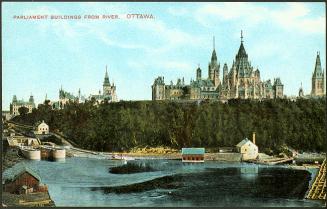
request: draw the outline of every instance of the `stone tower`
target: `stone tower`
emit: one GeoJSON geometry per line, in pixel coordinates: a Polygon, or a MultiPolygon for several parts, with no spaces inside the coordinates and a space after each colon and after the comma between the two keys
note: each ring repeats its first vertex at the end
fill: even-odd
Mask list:
{"type": "Polygon", "coordinates": [[[220,66],[217,60],[217,57],[215,49],[215,37],[213,37],[213,50],[211,58],[211,61],[208,66],[208,77],[213,83],[216,88],[220,83],[219,76],[219,70],[220,66]]]}
{"type": "Polygon", "coordinates": [[[164,100],[166,98],[165,95],[165,88],[164,77],[160,77],[159,75],[159,77],[155,79],[154,84],[152,86],[152,100],[164,100]]]}
{"type": "Polygon", "coordinates": [[[111,87],[109,79],[107,70],[107,66],[106,65],[105,79],[104,77],[103,88],[103,95],[110,95],[111,93],[111,87]]]}
{"type": "Polygon", "coordinates": [[[201,80],[201,69],[199,65],[198,66],[198,67],[196,71],[196,79],[197,81],[201,80]]]}
{"type": "Polygon", "coordinates": [[[304,92],[302,87],[302,83],[301,81],[301,86],[299,90],[299,95],[298,96],[302,98],[304,97],[304,92]]]}
{"type": "Polygon", "coordinates": [[[17,102],[17,96],[15,95],[13,95],[12,103],[13,101],[13,103],[17,102]]]}
{"type": "Polygon", "coordinates": [[[29,100],[30,103],[34,103],[34,98],[32,94],[31,93],[29,100]]]}
{"type": "Polygon", "coordinates": [[[228,68],[227,63],[225,63],[223,69],[223,86],[226,86],[224,87],[228,86],[228,68]]]}
{"type": "Polygon", "coordinates": [[[321,67],[320,54],[318,51],[316,59],[315,67],[312,78],[312,88],[311,95],[314,96],[323,96],[324,94],[324,74],[321,67]]]}
{"type": "Polygon", "coordinates": [[[274,78],[273,92],[274,90],[274,98],[283,98],[284,94],[283,96],[283,88],[284,86],[281,81],[280,78],[276,78],[275,80],[274,78]]]}

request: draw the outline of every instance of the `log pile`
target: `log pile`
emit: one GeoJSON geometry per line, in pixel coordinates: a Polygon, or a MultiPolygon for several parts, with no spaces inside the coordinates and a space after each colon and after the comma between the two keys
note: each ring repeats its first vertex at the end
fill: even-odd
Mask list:
{"type": "Polygon", "coordinates": [[[319,171],[306,198],[308,199],[321,200],[326,200],[326,160],[325,158],[321,166],[320,167],[319,171]]]}

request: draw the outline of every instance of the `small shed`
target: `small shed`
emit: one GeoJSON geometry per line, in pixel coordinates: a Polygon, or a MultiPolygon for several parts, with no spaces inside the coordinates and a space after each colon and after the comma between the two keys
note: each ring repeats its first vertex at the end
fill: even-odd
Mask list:
{"type": "Polygon", "coordinates": [[[204,162],[204,158],[205,148],[182,148],[182,162],[204,162]]]}
{"type": "Polygon", "coordinates": [[[252,160],[257,158],[258,156],[258,147],[252,142],[246,138],[244,139],[236,145],[236,150],[240,153],[242,154],[242,160],[252,160]]]}
{"type": "Polygon", "coordinates": [[[10,173],[3,177],[3,184],[4,190],[5,192],[16,193],[21,193],[38,192],[40,185],[42,188],[42,192],[46,190],[47,192],[47,186],[45,190],[43,184],[41,184],[41,179],[38,174],[37,174],[32,170],[27,167],[19,167],[17,168],[11,168],[11,173],[10,173]]]}
{"type": "Polygon", "coordinates": [[[49,134],[49,127],[43,120],[41,123],[37,124],[36,131],[35,133],[38,134],[43,135],[45,134],[49,134]]]}

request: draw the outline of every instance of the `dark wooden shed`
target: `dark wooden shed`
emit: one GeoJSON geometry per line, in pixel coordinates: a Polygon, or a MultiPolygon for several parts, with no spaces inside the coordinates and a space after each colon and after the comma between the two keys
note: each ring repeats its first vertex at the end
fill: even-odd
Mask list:
{"type": "Polygon", "coordinates": [[[6,192],[15,193],[19,193],[23,190],[22,189],[24,185],[28,191],[32,191],[36,192],[40,191],[44,192],[48,190],[46,186],[41,184],[41,178],[35,172],[30,169],[26,167],[23,167],[13,171],[12,175],[11,175],[5,179],[4,180],[4,191],[6,192]],[[32,188],[34,189],[29,189],[32,188]]]}

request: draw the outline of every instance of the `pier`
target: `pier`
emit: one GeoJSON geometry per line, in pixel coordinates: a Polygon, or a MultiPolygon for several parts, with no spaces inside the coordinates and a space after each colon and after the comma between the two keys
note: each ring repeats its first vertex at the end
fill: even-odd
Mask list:
{"type": "Polygon", "coordinates": [[[326,157],[320,167],[319,171],[308,193],[306,197],[307,199],[320,200],[326,200],[326,157]]]}
{"type": "Polygon", "coordinates": [[[257,163],[257,164],[270,165],[275,165],[279,164],[288,163],[292,162],[294,159],[293,157],[285,157],[283,158],[276,158],[264,159],[248,160],[244,160],[244,162],[257,163]]]}

